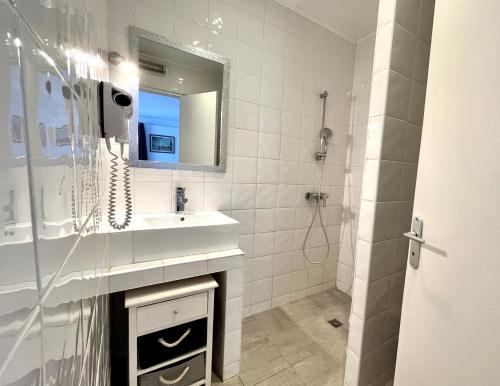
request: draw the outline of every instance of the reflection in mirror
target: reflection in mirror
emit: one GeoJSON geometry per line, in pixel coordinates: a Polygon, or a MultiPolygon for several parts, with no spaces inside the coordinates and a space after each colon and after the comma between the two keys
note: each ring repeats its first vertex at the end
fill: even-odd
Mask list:
{"type": "Polygon", "coordinates": [[[131,132],[130,158],[135,166],[145,167],[219,171],[225,171],[225,140],[227,121],[227,98],[229,79],[229,65],[228,60],[196,47],[181,44],[137,28],[130,27],[132,57],[139,66],[138,106],[131,132]]]}

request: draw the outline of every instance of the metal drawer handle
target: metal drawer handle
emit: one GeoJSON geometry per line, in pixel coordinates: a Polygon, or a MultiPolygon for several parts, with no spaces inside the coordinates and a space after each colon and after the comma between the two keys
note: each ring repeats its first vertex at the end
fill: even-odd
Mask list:
{"type": "Polygon", "coordinates": [[[412,240],[422,244],[425,244],[425,240],[419,237],[417,233],[412,231],[413,232],[407,232],[403,234],[406,237],[412,240]]]}
{"type": "Polygon", "coordinates": [[[190,333],[191,332],[191,328],[188,328],[184,334],[176,341],[172,343],[170,343],[166,341],[162,338],[159,338],[158,341],[161,345],[167,348],[171,348],[176,346],[184,340],[190,333]]]}
{"type": "Polygon", "coordinates": [[[159,380],[162,384],[167,385],[172,385],[176,384],[182,380],[188,372],[190,368],[190,366],[187,366],[180,375],[176,379],[172,380],[165,379],[162,375],[160,375],[159,380]]]}

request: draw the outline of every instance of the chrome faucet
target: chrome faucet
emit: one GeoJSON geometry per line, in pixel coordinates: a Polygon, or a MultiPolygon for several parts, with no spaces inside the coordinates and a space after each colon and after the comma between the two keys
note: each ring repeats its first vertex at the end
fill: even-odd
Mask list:
{"type": "Polygon", "coordinates": [[[3,211],[8,212],[9,212],[8,218],[5,220],[6,225],[11,225],[16,223],[15,215],[14,210],[15,192],[14,190],[10,190],[8,194],[9,196],[9,203],[3,206],[3,211]]]}
{"type": "Polygon", "coordinates": [[[329,194],[324,192],[316,193],[318,192],[307,192],[305,195],[306,200],[317,200],[318,202],[321,201],[323,202],[323,206],[326,207],[326,201],[329,197],[329,194]]]}
{"type": "Polygon", "coordinates": [[[188,200],[185,196],[185,188],[180,186],[179,185],[176,189],[176,213],[180,213],[185,211],[185,203],[189,201],[188,200]]]}

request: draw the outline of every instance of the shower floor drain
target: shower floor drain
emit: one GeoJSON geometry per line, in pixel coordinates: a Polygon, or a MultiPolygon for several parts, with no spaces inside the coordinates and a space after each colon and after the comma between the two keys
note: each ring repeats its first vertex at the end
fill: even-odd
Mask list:
{"type": "Polygon", "coordinates": [[[333,319],[328,322],[328,323],[332,325],[333,327],[337,328],[343,325],[343,323],[336,319],[333,319]]]}

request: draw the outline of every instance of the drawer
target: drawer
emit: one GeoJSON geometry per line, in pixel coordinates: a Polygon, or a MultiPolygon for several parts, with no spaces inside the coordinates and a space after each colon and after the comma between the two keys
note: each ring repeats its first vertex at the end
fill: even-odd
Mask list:
{"type": "Polygon", "coordinates": [[[194,383],[205,379],[205,354],[202,353],[196,356],[156,371],[139,376],[139,386],[162,386],[166,385],[185,386],[191,385],[194,383]]]}
{"type": "Polygon", "coordinates": [[[208,292],[188,296],[137,308],[137,334],[142,334],[167,327],[173,324],[180,323],[186,320],[205,316],[208,311],[208,292]]]}
{"type": "Polygon", "coordinates": [[[167,329],[138,337],[138,341],[137,345],[139,368],[145,369],[167,361],[201,348],[205,347],[207,343],[207,319],[203,318],[167,329]]]}

